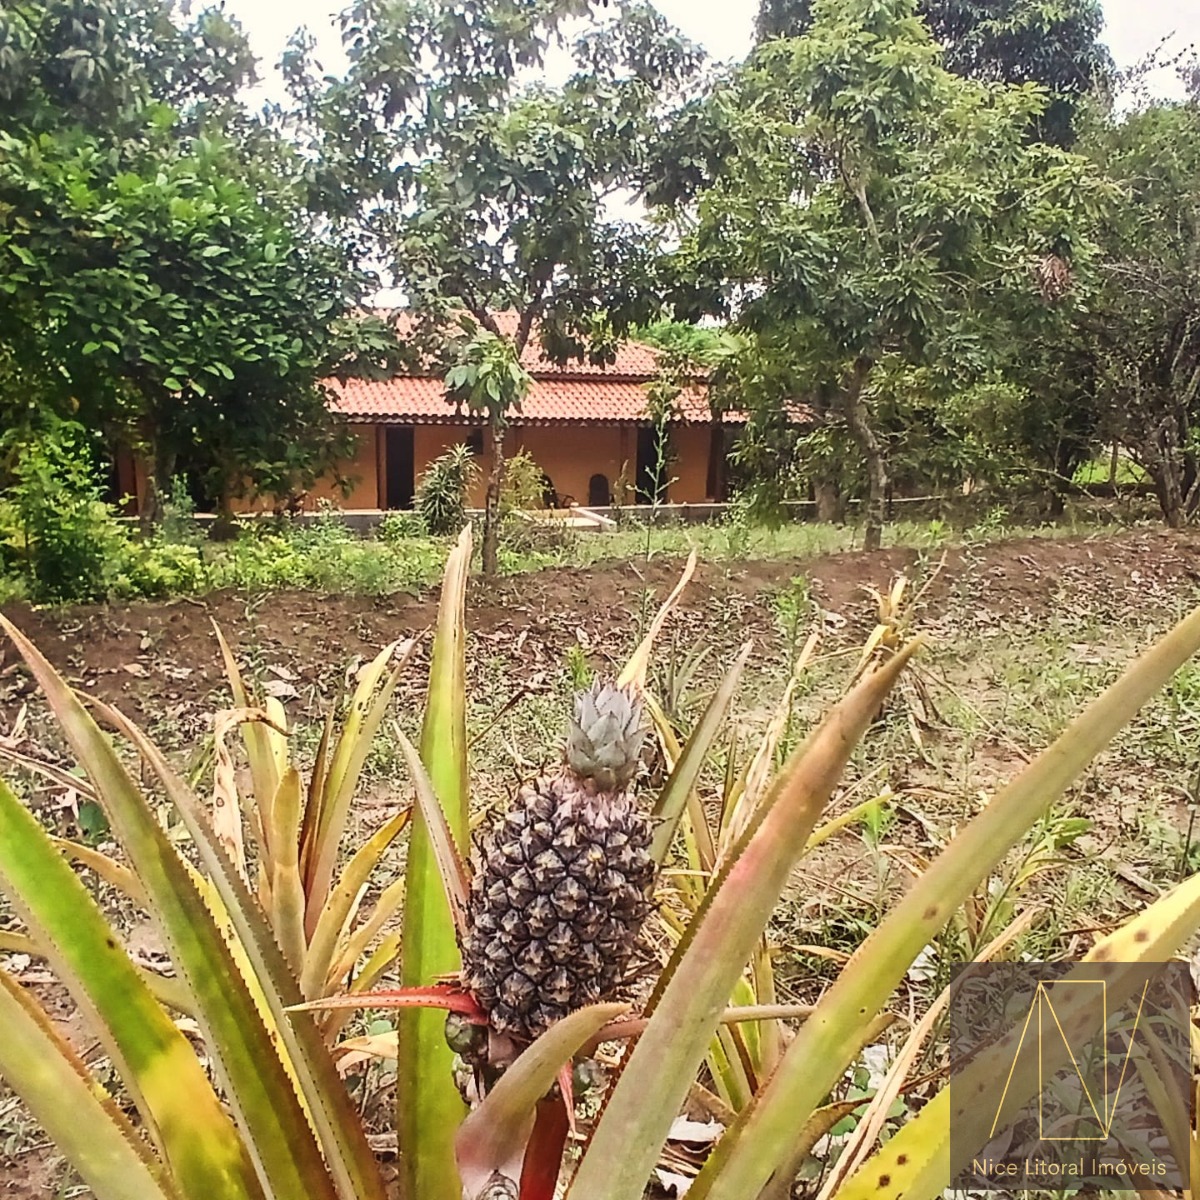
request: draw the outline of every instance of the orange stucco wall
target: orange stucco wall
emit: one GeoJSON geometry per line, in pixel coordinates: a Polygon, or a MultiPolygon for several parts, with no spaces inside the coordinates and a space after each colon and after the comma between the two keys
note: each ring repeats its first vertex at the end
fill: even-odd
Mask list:
{"type": "Polygon", "coordinates": [[[672,429],[670,442],[672,458],[668,468],[669,487],[668,500],[674,503],[699,503],[707,500],[708,467],[711,437],[711,428],[705,425],[681,425],[672,429]]]}
{"type": "MultiPolygon", "coordinates": [[[[306,496],[305,507],[315,508],[319,500],[326,499],[345,509],[373,509],[379,506],[378,426],[360,425],[353,428],[356,439],[354,458],[339,465],[339,474],[350,481],[352,486],[349,495],[344,495],[332,477],[321,478],[306,496]]],[[[248,507],[269,507],[261,502],[248,507]]]]}
{"type": "Polygon", "coordinates": [[[569,497],[577,504],[587,506],[590,479],[593,474],[604,474],[612,491],[627,458],[629,478],[633,477],[636,440],[631,427],[611,426],[535,426],[516,429],[511,452],[523,451],[531,456],[549,478],[560,499],[569,497]]]}
{"type": "MultiPolygon", "coordinates": [[[[513,426],[508,433],[505,450],[509,456],[526,451],[549,477],[558,495],[585,506],[588,502],[590,478],[601,473],[608,479],[610,493],[615,493],[623,472],[629,491],[626,502],[631,502],[636,475],[637,425],[513,426]]],[[[305,508],[314,508],[324,498],[345,509],[377,509],[383,500],[381,482],[385,475],[383,426],[355,425],[356,449],[352,459],[340,465],[340,474],[353,482],[349,496],[344,496],[331,476],[318,482],[305,497],[305,508]]],[[[708,426],[680,425],[671,430],[671,450],[669,500],[676,503],[705,502],[711,432],[708,426]]],[[[454,444],[466,440],[472,429],[459,425],[426,425],[414,427],[413,450],[415,480],[418,484],[429,464],[454,444]]],[[[493,464],[491,435],[484,435],[476,479],[468,504],[482,508],[487,477],[493,464]]],[[[129,478],[140,495],[145,484],[141,465],[128,456],[120,459],[122,487],[129,478]]],[[[236,502],[237,510],[270,509],[269,501],[236,502]]]]}

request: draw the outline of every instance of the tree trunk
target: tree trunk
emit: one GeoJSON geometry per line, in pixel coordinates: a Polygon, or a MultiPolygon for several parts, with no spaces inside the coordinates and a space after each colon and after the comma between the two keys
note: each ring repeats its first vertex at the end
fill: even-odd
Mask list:
{"type": "Polygon", "coordinates": [[[504,451],[504,428],[501,421],[492,421],[493,463],[488,480],[485,501],[482,565],[484,576],[493,577],[498,572],[498,544],[500,515],[499,511],[500,495],[503,482],[505,462],[504,451]]]}
{"type": "Polygon", "coordinates": [[[163,521],[165,499],[168,494],[178,455],[154,441],[151,456],[142,459],[145,465],[145,483],[138,510],[139,523],[143,534],[147,534],[163,521]]]}
{"type": "Polygon", "coordinates": [[[1186,523],[1186,518],[1182,496],[1177,482],[1168,471],[1161,479],[1155,479],[1155,486],[1165,524],[1171,529],[1182,529],[1186,523]]]}
{"type": "Polygon", "coordinates": [[[888,473],[883,447],[871,424],[867,409],[862,399],[862,391],[873,366],[872,360],[864,356],[856,359],[840,397],[843,411],[850,433],[863,456],[868,478],[868,496],[865,508],[864,549],[876,550],[881,547],[888,483],[888,473]]]}
{"type": "Polygon", "coordinates": [[[1170,529],[1182,529],[1187,522],[1184,493],[1176,465],[1169,456],[1159,454],[1148,466],[1164,522],[1170,529]]]}
{"type": "Polygon", "coordinates": [[[227,483],[222,485],[218,499],[216,516],[209,534],[210,540],[221,542],[234,540],[238,537],[239,529],[236,516],[233,510],[231,488],[227,483]]]}
{"type": "Polygon", "coordinates": [[[845,511],[844,500],[837,482],[831,479],[813,479],[812,484],[813,495],[816,505],[817,520],[826,523],[839,523],[843,520],[845,511]]]}

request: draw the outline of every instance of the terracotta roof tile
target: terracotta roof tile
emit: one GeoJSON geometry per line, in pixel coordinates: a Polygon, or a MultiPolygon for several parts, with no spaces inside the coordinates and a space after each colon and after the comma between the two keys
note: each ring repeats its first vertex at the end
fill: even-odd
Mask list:
{"type": "MultiPolygon", "coordinates": [[[[514,413],[513,424],[642,422],[649,419],[645,383],[629,379],[581,377],[534,378],[519,415],[514,413]]],[[[376,421],[396,423],[461,423],[471,419],[466,409],[447,400],[443,381],[427,377],[399,377],[384,381],[350,380],[343,383],[327,381],[334,395],[331,407],[351,421],[376,421]]],[[[679,419],[689,423],[707,423],[711,420],[706,396],[701,388],[690,389],[680,397],[677,406],[679,419]]]]}
{"type": "MultiPolygon", "coordinates": [[[[659,351],[645,344],[627,340],[618,347],[615,362],[606,366],[595,365],[584,361],[572,360],[562,365],[555,364],[546,358],[542,350],[536,325],[521,356],[522,365],[532,374],[547,374],[556,378],[567,377],[593,377],[634,376],[649,380],[657,374],[659,351]]],[[[517,331],[519,316],[517,312],[510,310],[493,314],[503,336],[513,337],[517,331]]],[[[414,321],[406,312],[392,313],[392,320],[398,333],[403,337],[412,330],[414,321]]]]}
{"type": "MultiPolygon", "coordinates": [[[[657,376],[658,351],[644,344],[628,341],[618,348],[615,362],[605,367],[577,361],[558,366],[544,357],[535,331],[522,355],[522,363],[534,378],[519,415],[514,413],[513,424],[642,422],[648,419],[646,385],[657,376]]],[[[460,423],[471,419],[464,407],[458,407],[446,398],[443,380],[430,376],[399,376],[383,381],[362,380],[326,381],[334,396],[330,406],[351,421],[378,421],[396,423],[460,423]]],[[[711,420],[707,399],[701,386],[686,391],[677,404],[678,418],[689,423],[707,423],[711,420]]],[[[514,311],[495,314],[503,334],[515,333],[518,317],[514,311]]],[[[411,320],[403,311],[393,317],[402,336],[411,325],[411,320]]]]}

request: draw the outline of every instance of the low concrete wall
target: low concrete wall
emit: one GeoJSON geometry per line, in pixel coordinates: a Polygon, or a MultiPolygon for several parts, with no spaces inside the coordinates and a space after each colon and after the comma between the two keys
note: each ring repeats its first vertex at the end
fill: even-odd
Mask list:
{"type": "MultiPolygon", "coordinates": [[[[577,512],[581,518],[593,514],[619,526],[623,523],[662,526],[714,523],[726,518],[731,506],[723,503],[674,504],[596,507],[563,510],[564,515],[577,512]]],[[[921,520],[940,518],[955,523],[968,523],[1004,501],[995,496],[950,494],[943,496],[896,497],[887,505],[887,520],[921,520]]],[[[370,536],[385,516],[394,515],[378,509],[342,509],[338,514],[349,529],[361,536],[370,536]]],[[[816,504],[811,501],[789,501],[782,505],[794,522],[816,521],[816,504]]],[[[281,519],[270,513],[246,514],[239,514],[239,521],[269,524],[281,519]]],[[[282,520],[305,523],[321,519],[322,513],[306,511],[282,520]]],[[[847,517],[852,520],[858,518],[861,500],[849,500],[846,505],[847,517]]],[[[197,525],[206,527],[216,519],[212,514],[195,514],[197,525]]],[[[467,509],[467,516],[478,525],[482,523],[483,509],[467,509]]],[[[604,527],[574,526],[580,533],[604,533],[604,527]]],[[[539,511],[536,518],[548,524],[554,521],[554,513],[539,511]]],[[[1112,506],[1098,503],[1090,506],[1102,513],[1112,506]]],[[[1076,495],[1075,500],[1087,503],[1088,497],[1076,495]]],[[[135,518],[121,518],[134,524],[135,518]]]]}

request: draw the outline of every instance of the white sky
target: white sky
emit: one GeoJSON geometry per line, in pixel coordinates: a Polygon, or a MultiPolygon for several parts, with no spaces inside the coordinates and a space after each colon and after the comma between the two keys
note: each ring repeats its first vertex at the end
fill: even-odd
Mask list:
{"type": "MultiPolygon", "coordinates": [[[[277,96],[281,90],[274,68],[288,36],[300,25],[307,25],[319,40],[326,69],[340,69],[341,62],[332,17],[347,5],[341,0],[226,0],[227,11],[239,18],[247,30],[260,63],[264,95],[277,96]]],[[[1168,36],[1177,51],[1200,41],[1200,0],[1104,0],[1106,23],[1105,38],[1120,68],[1133,65],[1168,36]]],[[[716,59],[734,59],[744,55],[750,44],[756,0],[654,0],[658,8],[688,36],[702,45],[716,59]]],[[[1169,95],[1181,94],[1175,75],[1167,71],[1153,81],[1154,90],[1169,95]]]]}

